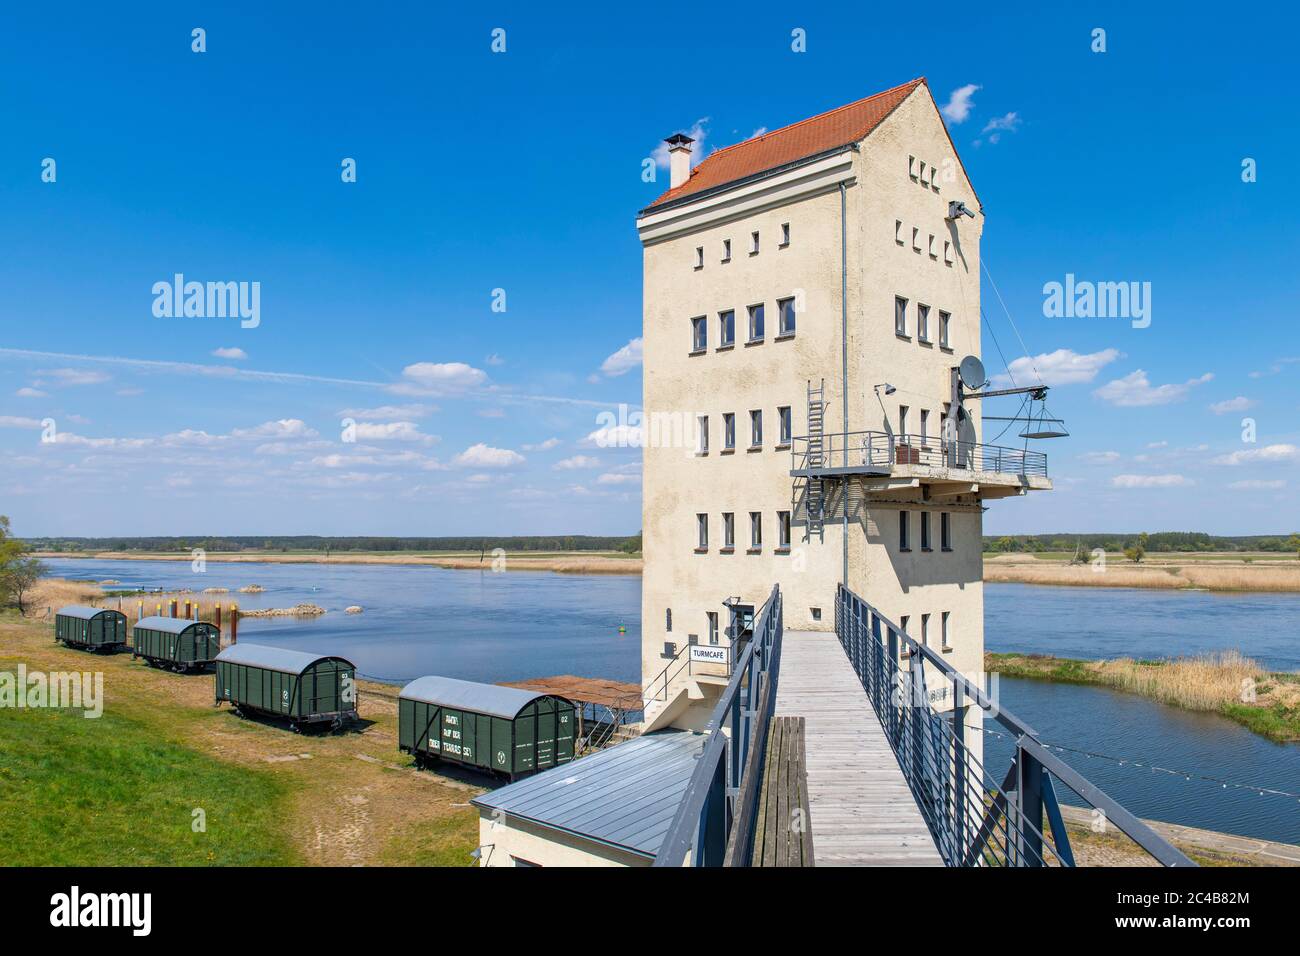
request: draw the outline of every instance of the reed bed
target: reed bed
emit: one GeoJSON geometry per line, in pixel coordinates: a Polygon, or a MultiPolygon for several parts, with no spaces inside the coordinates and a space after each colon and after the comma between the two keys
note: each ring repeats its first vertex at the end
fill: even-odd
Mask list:
{"type": "Polygon", "coordinates": [[[1293,566],[1273,564],[1265,565],[1152,564],[1144,565],[1111,561],[1101,572],[1088,565],[1053,564],[1045,562],[1005,563],[994,559],[985,561],[983,579],[988,582],[1090,587],[1124,587],[1166,589],[1202,589],[1227,591],[1300,592],[1300,564],[1293,566]]]}

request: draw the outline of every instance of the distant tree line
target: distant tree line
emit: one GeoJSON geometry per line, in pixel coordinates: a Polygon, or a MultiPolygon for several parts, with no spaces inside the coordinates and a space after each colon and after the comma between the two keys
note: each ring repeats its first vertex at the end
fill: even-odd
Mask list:
{"type": "Polygon", "coordinates": [[[983,543],[985,552],[1000,553],[1072,552],[1077,550],[1090,551],[1099,548],[1116,553],[1138,550],[1144,553],[1183,552],[1256,552],[1300,553],[1300,534],[1264,536],[1215,536],[1200,532],[1139,532],[1131,533],[1042,534],[1038,535],[984,536],[983,543]]]}
{"type": "Polygon", "coordinates": [[[510,552],[525,551],[619,551],[631,554],[640,553],[641,534],[632,536],[596,536],[586,535],[490,537],[478,536],[431,537],[386,537],[370,536],[340,537],[305,535],[299,536],[155,536],[30,538],[27,543],[35,550],[66,553],[105,551],[175,552],[200,548],[210,552],[275,551],[326,551],[349,552],[385,551],[490,551],[500,548],[510,552]]]}

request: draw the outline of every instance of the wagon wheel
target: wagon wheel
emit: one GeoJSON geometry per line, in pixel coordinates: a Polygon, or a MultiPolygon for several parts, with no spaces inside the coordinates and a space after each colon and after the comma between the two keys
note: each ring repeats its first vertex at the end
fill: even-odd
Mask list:
{"type": "Polygon", "coordinates": [[[342,729],[344,724],[342,716],[336,716],[331,723],[331,731],[336,733],[342,729]]]}

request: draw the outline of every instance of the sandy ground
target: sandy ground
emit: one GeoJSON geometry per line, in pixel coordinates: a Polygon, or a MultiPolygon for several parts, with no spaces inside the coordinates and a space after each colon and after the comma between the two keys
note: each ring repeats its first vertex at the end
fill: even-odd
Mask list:
{"type": "MultiPolygon", "coordinates": [[[[481,557],[476,554],[428,554],[397,552],[352,554],[294,553],[231,553],[211,552],[206,555],[206,561],[232,563],[411,565],[470,570],[491,570],[495,559],[490,553],[481,557]]],[[[609,553],[585,552],[532,555],[527,553],[507,554],[502,559],[506,571],[544,571],[581,574],[620,574],[639,575],[642,571],[642,559],[638,556],[617,556],[609,553]]],[[[189,553],[153,553],[104,551],[72,554],[40,552],[37,556],[45,558],[78,558],[171,561],[192,559],[189,553]]]]}

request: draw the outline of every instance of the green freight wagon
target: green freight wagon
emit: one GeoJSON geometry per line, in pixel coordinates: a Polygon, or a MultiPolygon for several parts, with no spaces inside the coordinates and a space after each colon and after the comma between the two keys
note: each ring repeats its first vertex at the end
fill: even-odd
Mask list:
{"type": "Polygon", "coordinates": [[[70,647],[76,647],[94,651],[112,652],[127,645],[127,617],[120,611],[87,606],[71,605],[57,610],[55,618],[55,639],[70,647]]]}
{"type": "Polygon", "coordinates": [[[204,669],[214,661],[220,649],[220,631],[214,624],[186,619],[152,616],[137,621],[132,631],[132,658],[142,657],[152,666],[168,667],[178,672],[184,672],[194,669],[204,669]]]}
{"type": "Polygon", "coordinates": [[[216,657],[215,693],[217,703],[229,702],[240,717],[252,712],[286,718],[296,733],[305,725],[328,723],[335,730],[357,718],[356,667],[343,657],[319,655],[264,645],[239,643],[223,649],[216,657]]]}
{"type": "Polygon", "coordinates": [[[399,694],[399,750],[413,754],[419,768],[439,759],[517,778],[568,762],[574,758],[576,727],[576,707],[566,698],[519,689],[428,675],[406,685],[399,694]]]}

